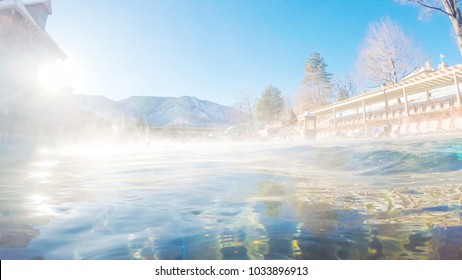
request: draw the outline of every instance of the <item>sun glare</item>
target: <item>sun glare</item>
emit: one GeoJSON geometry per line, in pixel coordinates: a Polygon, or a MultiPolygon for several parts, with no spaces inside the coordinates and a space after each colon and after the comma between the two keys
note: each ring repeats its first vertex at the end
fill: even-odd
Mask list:
{"type": "Polygon", "coordinates": [[[55,92],[59,91],[68,86],[74,88],[79,87],[80,80],[80,72],[76,64],[68,59],[60,62],[54,63],[43,64],[38,70],[38,78],[40,83],[42,87],[48,91],[55,92]]]}

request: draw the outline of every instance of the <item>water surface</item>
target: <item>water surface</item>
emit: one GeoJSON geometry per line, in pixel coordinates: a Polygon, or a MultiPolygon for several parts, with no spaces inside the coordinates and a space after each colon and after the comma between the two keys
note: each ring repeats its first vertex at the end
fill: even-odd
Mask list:
{"type": "Polygon", "coordinates": [[[32,148],[0,147],[0,259],[7,259],[462,259],[462,139],[426,139],[416,140],[371,141],[322,143],[186,144],[159,143],[141,147],[119,147],[97,146],[32,148]]]}

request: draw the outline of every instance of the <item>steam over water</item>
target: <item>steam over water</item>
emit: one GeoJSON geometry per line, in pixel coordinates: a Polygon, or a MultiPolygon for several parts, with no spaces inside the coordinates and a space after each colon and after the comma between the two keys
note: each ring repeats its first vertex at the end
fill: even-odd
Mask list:
{"type": "Polygon", "coordinates": [[[0,259],[462,259],[462,139],[422,139],[413,140],[385,141],[281,144],[269,143],[243,144],[153,144],[148,147],[71,147],[30,149],[18,148],[0,148],[0,259]]]}

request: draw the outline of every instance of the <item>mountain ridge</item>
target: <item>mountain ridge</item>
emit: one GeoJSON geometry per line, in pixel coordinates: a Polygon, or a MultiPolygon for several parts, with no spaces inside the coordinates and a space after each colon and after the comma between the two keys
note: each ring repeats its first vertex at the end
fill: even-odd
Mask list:
{"type": "Polygon", "coordinates": [[[117,101],[113,100],[101,95],[73,95],[73,99],[77,106],[91,113],[108,120],[124,120],[139,121],[143,122],[149,126],[156,127],[224,127],[237,123],[234,121],[238,114],[237,110],[229,106],[223,105],[207,100],[203,100],[193,96],[168,97],[158,96],[133,96],[117,101]]]}

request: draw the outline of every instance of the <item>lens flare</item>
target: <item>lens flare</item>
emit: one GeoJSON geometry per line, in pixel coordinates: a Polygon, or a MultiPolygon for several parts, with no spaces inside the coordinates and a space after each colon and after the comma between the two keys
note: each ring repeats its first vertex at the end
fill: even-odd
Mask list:
{"type": "Polygon", "coordinates": [[[80,71],[78,69],[77,64],[69,60],[66,60],[55,63],[44,64],[39,68],[37,73],[39,82],[42,87],[46,90],[50,92],[57,92],[67,87],[75,88],[79,86],[81,79],[80,71]]]}

